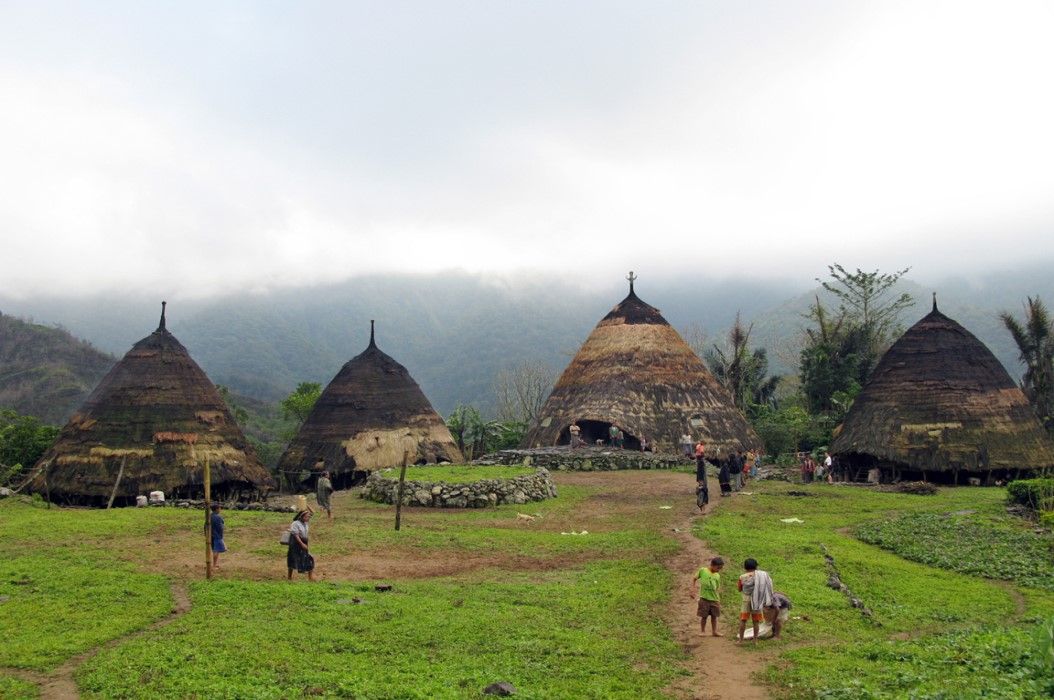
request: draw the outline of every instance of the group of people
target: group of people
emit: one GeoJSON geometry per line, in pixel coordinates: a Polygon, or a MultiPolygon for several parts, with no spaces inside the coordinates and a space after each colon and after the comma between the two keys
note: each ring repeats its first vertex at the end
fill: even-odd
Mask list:
{"type": "Polygon", "coordinates": [[[817,462],[810,453],[804,453],[801,458],[800,463],[801,474],[803,483],[812,483],[816,480],[834,483],[835,479],[835,467],[833,458],[829,452],[825,452],[824,458],[822,462],[817,462]]]}
{"type": "MultiPolygon", "coordinates": [[[[309,548],[309,524],[314,513],[311,507],[299,510],[282,539],[287,542],[287,559],[288,579],[292,579],[294,570],[299,573],[306,574],[310,581],[314,581],[315,562],[309,548]]],[[[220,554],[227,552],[224,538],[225,532],[225,521],[221,514],[221,504],[213,503],[210,508],[209,522],[213,570],[219,570],[220,554]]],[[[331,498],[334,488],[328,471],[323,471],[317,480],[316,489],[316,497],[319,508],[325,511],[329,520],[333,520],[331,498]]]]}
{"type": "MultiPolygon", "coordinates": [[[[744,573],[737,579],[737,589],[741,594],[741,601],[737,641],[742,642],[745,638],[747,622],[751,622],[752,632],[751,638],[755,643],[760,637],[762,631],[760,627],[763,622],[770,626],[772,639],[779,639],[791,605],[790,599],[784,594],[774,590],[771,575],[760,569],[755,559],[749,558],[744,561],[744,573]]],[[[699,582],[697,614],[701,619],[701,632],[705,635],[708,618],[711,623],[711,635],[717,637],[725,636],[717,629],[721,609],[720,596],[721,573],[725,561],[720,557],[713,557],[707,567],[701,567],[693,580],[699,582]]]]}
{"type": "MultiPolygon", "coordinates": [[[[732,492],[741,490],[747,478],[756,478],[761,465],[761,454],[750,451],[732,451],[723,457],[718,454],[713,461],[717,463],[719,482],[722,496],[729,496],[732,492]]],[[[696,467],[697,495],[697,505],[701,510],[709,501],[709,493],[707,479],[707,460],[705,443],[698,441],[689,455],[694,456],[696,467]]]]}
{"type": "MultiPolygon", "coordinates": [[[[625,432],[616,425],[612,424],[608,429],[607,445],[613,448],[624,449],[626,441],[625,432]]],[[[585,445],[585,441],[581,436],[581,428],[576,421],[573,421],[569,427],[569,444],[572,450],[585,445]]],[[[639,446],[641,451],[644,452],[651,450],[651,444],[646,436],[642,435],[639,438],[639,446]]],[[[597,438],[597,445],[602,445],[606,443],[603,438],[597,438]]]]}

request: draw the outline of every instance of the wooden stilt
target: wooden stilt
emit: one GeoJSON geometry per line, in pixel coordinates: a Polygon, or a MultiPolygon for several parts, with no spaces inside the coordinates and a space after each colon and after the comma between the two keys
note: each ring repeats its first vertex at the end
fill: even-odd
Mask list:
{"type": "Polygon", "coordinates": [[[211,579],[212,575],[211,528],[211,503],[210,505],[211,492],[210,463],[207,455],[204,464],[203,482],[204,486],[205,529],[206,573],[206,578],[211,579]]]}
{"type": "Polygon", "coordinates": [[[399,531],[401,526],[401,510],[403,498],[405,477],[409,455],[409,451],[404,451],[397,493],[395,528],[396,531],[399,531]]]}

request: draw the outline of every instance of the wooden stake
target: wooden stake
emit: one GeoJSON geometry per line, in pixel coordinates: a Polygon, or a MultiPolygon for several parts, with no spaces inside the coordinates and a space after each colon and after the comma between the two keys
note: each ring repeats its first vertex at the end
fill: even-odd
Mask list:
{"type": "Polygon", "coordinates": [[[127,457],[128,456],[124,456],[121,461],[118,474],[110,497],[107,504],[106,509],[111,509],[113,503],[120,483],[122,479],[127,457]]]}
{"type": "Polygon", "coordinates": [[[211,495],[210,482],[210,464],[208,456],[206,454],[204,465],[204,471],[203,480],[204,484],[205,532],[206,570],[206,578],[210,580],[212,576],[211,527],[211,516],[210,499],[211,495]]]}
{"type": "Polygon", "coordinates": [[[400,530],[401,522],[401,510],[403,498],[405,477],[409,455],[409,451],[404,451],[397,493],[395,528],[396,532],[400,530]]]}

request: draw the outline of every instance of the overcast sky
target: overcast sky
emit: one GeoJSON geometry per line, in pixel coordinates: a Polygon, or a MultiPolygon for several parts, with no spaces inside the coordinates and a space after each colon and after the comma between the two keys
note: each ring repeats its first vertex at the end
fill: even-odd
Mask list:
{"type": "Polygon", "coordinates": [[[10,295],[147,290],[185,296],[333,281],[383,271],[576,272],[586,283],[615,275],[729,274],[749,264],[755,274],[808,279],[825,274],[827,262],[887,270],[912,265],[917,276],[1003,267],[1054,257],[1054,2],[612,2],[224,2],[8,2],[0,3],[0,291],[10,295]]]}

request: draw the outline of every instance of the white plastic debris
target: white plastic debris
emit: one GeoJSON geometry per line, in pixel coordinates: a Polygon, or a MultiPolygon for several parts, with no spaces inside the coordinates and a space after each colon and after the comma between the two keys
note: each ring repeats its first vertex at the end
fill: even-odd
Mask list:
{"type": "Polygon", "coordinates": [[[796,517],[786,518],[780,520],[781,522],[786,523],[804,523],[804,521],[796,517]]]}

